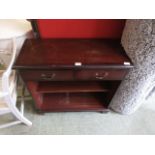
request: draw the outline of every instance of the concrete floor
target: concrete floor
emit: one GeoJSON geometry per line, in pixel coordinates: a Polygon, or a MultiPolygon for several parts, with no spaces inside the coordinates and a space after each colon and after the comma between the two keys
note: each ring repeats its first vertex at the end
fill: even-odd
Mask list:
{"type": "MultiPolygon", "coordinates": [[[[48,113],[44,115],[40,115],[36,114],[34,110],[32,105],[32,101],[27,101],[26,104],[25,115],[33,122],[33,126],[32,127],[28,127],[22,124],[21,124],[0,130],[0,134],[3,135],[9,135],[11,134],[16,135],[20,134],[23,135],[27,134],[31,135],[33,134],[37,135],[39,134],[66,135],[74,135],[72,134],[79,135],[93,135],[91,134],[97,135],[104,134],[102,135],[115,134],[155,134],[155,106],[153,103],[148,106],[149,105],[144,105],[137,111],[134,114],[127,116],[122,115],[111,112],[107,114],[103,114],[95,112],[80,112],[52,113],[48,113]]],[[[0,119],[0,124],[7,121],[14,119],[10,114],[6,114],[8,115],[1,116],[0,119]]]]}

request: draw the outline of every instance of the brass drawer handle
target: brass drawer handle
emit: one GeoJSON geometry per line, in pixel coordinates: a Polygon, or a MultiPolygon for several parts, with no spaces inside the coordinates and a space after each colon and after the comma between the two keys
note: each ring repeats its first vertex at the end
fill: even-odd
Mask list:
{"type": "Polygon", "coordinates": [[[56,74],[54,73],[50,74],[52,75],[41,74],[41,78],[44,80],[50,80],[54,79],[54,78],[56,74]]]}
{"type": "Polygon", "coordinates": [[[103,79],[108,76],[108,72],[104,72],[106,73],[100,73],[102,74],[99,73],[94,74],[96,75],[96,79],[102,80],[103,79]]]}

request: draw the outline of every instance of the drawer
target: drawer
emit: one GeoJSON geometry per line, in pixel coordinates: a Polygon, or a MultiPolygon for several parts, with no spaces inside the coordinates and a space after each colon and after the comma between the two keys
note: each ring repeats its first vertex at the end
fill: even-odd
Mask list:
{"type": "Polygon", "coordinates": [[[77,79],[80,80],[122,80],[125,76],[128,71],[129,70],[121,69],[104,69],[100,70],[92,69],[90,70],[83,70],[77,71],[76,76],[77,79]]]}
{"type": "Polygon", "coordinates": [[[38,71],[34,70],[28,71],[24,70],[26,71],[20,71],[20,74],[25,81],[59,81],[72,80],[74,79],[73,75],[73,71],[69,70],[61,70],[63,71],[59,70],[50,71],[40,70],[38,71]]]}

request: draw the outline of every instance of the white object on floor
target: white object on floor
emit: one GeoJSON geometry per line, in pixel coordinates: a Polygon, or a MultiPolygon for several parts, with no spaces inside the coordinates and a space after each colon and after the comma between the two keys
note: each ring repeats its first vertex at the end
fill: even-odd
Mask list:
{"type": "Polygon", "coordinates": [[[21,105],[21,109],[19,110],[16,106],[17,94],[16,90],[17,78],[16,72],[12,70],[12,67],[17,54],[16,37],[18,37],[24,35],[30,31],[30,25],[29,27],[22,23],[20,23],[25,21],[23,20],[0,20],[0,39],[5,40],[3,39],[11,40],[12,42],[12,50],[6,51],[8,50],[2,48],[2,50],[0,50],[0,58],[2,61],[0,62],[0,64],[3,69],[3,71],[0,67],[0,115],[3,115],[8,113],[12,113],[17,119],[17,121],[12,122],[1,125],[0,124],[0,128],[4,128],[7,127],[21,123],[23,123],[29,126],[33,125],[32,124],[28,119],[24,117],[24,96],[22,96],[21,105]],[[4,61],[4,67],[1,63],[3,63],[4,61]],[[10,57],[10,62],[9,60],[10,57]]]}
{"type": "Polygon", "coordinates": [[[15,42],[13,39],[13,49],[12,58],[10,64],[7,69],[2,74],[1,78],[2,86],[0,92],[1,101],[0,106],[0,115],[3,114],[10,113],[10,112],[19,120],[17,121],[5,124],[0,126],[0,128],[2,128],[10,126],[21,123],[25,123],[26,125],[31,126],[32,124],[31,122],[24,117],[23,112],[23,106],[24,100],[22,96],[21,106],[21,110],[20,112],[16,106],[17,93],[16,92],[16,81],[17,81],[15,72],[13,71],[12,70],[12,66],[14,62],[16,55],[16,51],[15,42]],[[11,78],[9,77],[12,76],[11,78]]]}

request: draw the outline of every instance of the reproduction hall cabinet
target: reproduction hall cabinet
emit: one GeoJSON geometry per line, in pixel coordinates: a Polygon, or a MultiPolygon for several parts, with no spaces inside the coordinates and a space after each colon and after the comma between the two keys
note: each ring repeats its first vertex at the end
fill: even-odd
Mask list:
{"type": "Polygon", "coordinates": [[[17,58],[13,68],[17,70],[25,83],[34,100],[36,110],[44,112],[81,111],[91,111],[108,112],[108,106],[112,98],[120,83],[128,72],[133,66],[131,61],[125,53],[120,43],[120,39],[124,21],[122,20],[72,20],[34,20],[32,23],[35,32],[39,38],[31,39],[26,40],[17,58]],[[113,28],[120,28],[117,30],[113,28]],[[112,24],[109,26],[106,24],[112,24]],[[104,28],[102,32],[102,27],[104,28]],[[106,27],[108,28],[106,32],[106,27]]]}

